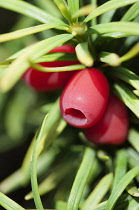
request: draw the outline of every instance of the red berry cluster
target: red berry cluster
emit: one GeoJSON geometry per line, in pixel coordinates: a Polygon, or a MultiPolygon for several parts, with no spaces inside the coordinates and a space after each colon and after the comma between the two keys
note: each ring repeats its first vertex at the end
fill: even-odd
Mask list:
{"type": "MultiPolygon", "coordinates": [[[[30,67],[25,73],[23,77],[26,83],[37,90],[41,90],[45,91],[56,90],[64,87],[64,90],[61,96],[60,101],[60,107],[61,113],[64,119],[70,124],[75,127],[82,128],[84,133],[88,140],[96,144],[116,144],[114,145],[122,144],[126,139],[128,132],[128,115],[126,106],[115,96],[111,95],[109,97],[109,85],[107,80],[105,76],[98,70],[93,68],[80,70],[75,72],[57,72],[51,73],[41,72],[36,70],[30,67]]],[[[40,63],[40,65],[48,67],[59,67],[71,65],[80,63],[76,61],[54,61],[52,62],[48,62],[40,63]]],[[[75,53],[74,47],[67,45],[63,45],[52,50],[51,52],[66,52],[75,53]]]]}

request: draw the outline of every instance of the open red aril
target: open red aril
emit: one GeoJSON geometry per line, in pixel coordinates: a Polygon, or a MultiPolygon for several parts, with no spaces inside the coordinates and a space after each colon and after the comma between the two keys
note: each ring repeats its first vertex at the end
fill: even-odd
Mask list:
{"type": "Polygon", "coordinates": [[[63,117],[67,122],[73,126],[82,128],[89,127],[93,125],[99,120],[103,113],[105,109],[107,102],[109,94],[109,86],[108,82],[106,78],[99,70],[95,69],[86,69],[79,71],[75,74],[72,77],[64,89],[60,99],[60,105],[61,113],[63,117]]]}
{"type": "MultiPolygon", "coordinates": [[[[23,75],[22,78],[29,86],[39,91],[47,91],[56,90],[62,88],[66,85],[68,81],[75,72],[75,71],[57,72],[44,72],[38,71],[33,68],[29,68],[23,75]]],[[[41,65],[45,67],[60,67],[72,65],[76,64],[80,64],[79,63],[78,61],[54,61],[52,62],[46,62],[38,63],[41,65]]],[[[50,51],[51,52],[60,52],[71,53],[75,53],[75,49],[73,46],[69,45],[62,45],[64,46],[60,46],[50,51]]]]}
{"type": "Polygon", "coordinates": [[[89,128],[84,129],[84,131],[83,131],[88,140],[96,144],[111,144],[118,145],[124,143],[126,139],[128,132],[129,122],[128,118],[128,114],[127,109],[123,102],[120,100],[115,96],[110,96],[107,107],[101,119],[93,126],[89,128]]]}

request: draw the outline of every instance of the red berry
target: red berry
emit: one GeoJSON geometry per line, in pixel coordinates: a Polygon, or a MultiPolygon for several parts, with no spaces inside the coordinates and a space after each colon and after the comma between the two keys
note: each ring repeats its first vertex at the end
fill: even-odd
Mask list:
{"type": "Polygon", "coordinates": [[[61,45],[63,46],[59,46],[50,51],[51,52],[65,52],[70,53],[68,52],[72,53],[75,53],[75,48],[71,45],[61,45]]]}
{"type": "Polygon", "coordinates": [[[128,132],[128,128],[129,124],[128,117],[127,109],[123,102],[118,99],[118,98],[114,96],[110,96],[107,107],[102,117],[98,122],[98,123],[93,126],[89,128],[84,129],[84,133],[88,140],[96,144],[111,144],[118,145],[124,143],[124,142],[126,139],[128,132]]]}
{"type": "Polygon", "coordinates": [[[104,75],[99,71],[95,69],[85,69],[80,71],[73,75],[73,76],[66,86],[62,94],[60,101],[60,107],[63,118],[70,124],[76,127],[85,128],[85,127],[89,127],[93,125],[99,120],[103,113],[105,109],[107,102],[109,94],[109,87],[108,82],[104,75]]]}
{"type": "MultiPolygon", "coordinates": [[[[49,91],[58,89],[62,88],[66,85],[68,81],[75,72],[76,71],[58,72],[44,72],[38,71],[32,68],[29,68],[24,74],[22,77],[23,80],[31,87],[37,90],[42,91],[49,91]]],[[[38,63],[41,65],[45,67],[61,67],[70,65],[79,64],[79,62],[77,61],[55,61],[51,62],[46,62],[38,63]]],[[[64,46],[60,46],[52,50],[51,52],[66,52],[75,53],[75,49],[73,46],[69,45],[62,45],[64,46]]]]}

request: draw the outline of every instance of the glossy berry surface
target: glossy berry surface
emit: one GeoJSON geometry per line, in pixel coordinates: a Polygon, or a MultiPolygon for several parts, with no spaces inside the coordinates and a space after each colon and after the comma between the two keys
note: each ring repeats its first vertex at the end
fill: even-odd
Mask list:
{"type": "MultiPolygon", "coordinates": [[[[66,85],[68,81],[75,72],[76,71],[58,72],[44,72],[38,71],[32,68],[29,68],[24,74],[22,78],[29,86],[39,91],[49,91],[56,90],[62,88],[66,85]]],[[[41,65],[45,67],[61,67],[70,65],[79,64],[79,62],[77,61],[55,61],[51,62],[46,62],[38,63],[41,65]]],[[[62,45],[64,46],[60,46],[52,50],[51,52],[60,52],[71,53],[75,53],[75,50],[73,46],[69,45],[62,45]]]]}
{"type": "Polygon", "coordinates": [[[129,125],[127,109],[123,102],[119,100],[116,96],[110,96],[107,107],[104,113],[104,114],[97,124],[89,128],[84,129],[84,133],[88,140],[96,144],[111,144],[118,145],[124,143],[126,139],[128,133],[128,129],[129,125]]]}
{"type": "Polygon", "coordinates": [[[67,122],[73,126],[83,128],[88,127],[93,125],[99,120],[103,113],[105,109],[107,102],[109,94],[109,85],[107,80],[103,74],[99,71],[96,69],[85,69],[78,72],[74,75],[73,76],[66,86],[61,96],[60,101],[60,107],[61,113],[63,117],[67,122]]]}

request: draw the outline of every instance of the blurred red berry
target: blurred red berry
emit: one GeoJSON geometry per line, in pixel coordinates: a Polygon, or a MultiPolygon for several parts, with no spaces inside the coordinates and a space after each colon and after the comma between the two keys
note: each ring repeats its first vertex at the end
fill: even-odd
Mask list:
{"type": "Polygon", "coordinates": [[[89,128],[84,129],[84,133],[88,140],[96,144],[111,144],[118,145],[124,143],[126,139],[128,132],[129,122],[128,118],[128,114],[127,109],[123,102],[119,100],[116,96],[110,96],[107,107],[102,117],[98,122],[98,123],[93,126],[89,128]]]}
{"type": "Polygon", "coordinates": [[[70,124],[73,126],[82,128],[89,127],[93,125],[99,120],[103,113],[105,109],[107,102],[109,94],[109,85],[107,80],[105,77],[101,72],[96,69],[85,69],[80,71],[73,75],[73,76],[66,86],[62,94],[60,101],[60,107],[63,118],[70,124]]]}
{"type": "MultiPolygon", "coordinates": [[[[22,77],[23,80],[31,87],[39,91],[47,91],[56,90],[62,88],[66,85],[68,81],[75,72],[75,71],[57,72],[44,72],[38,71],[32,68],[29,68],[24,74],[22,77]]],[[[41,65],[45,67],[61,67],[70,65],[79,64],[79,62],[77,61],[55,61],[51,62],[46,62],[38,63],[41,65]]],[[[64,46],[60,46],[50,51],[53,52],[60,52],[75,53],[75,49],[73,46],[69,45],[62,45],[64,46]]]]}

